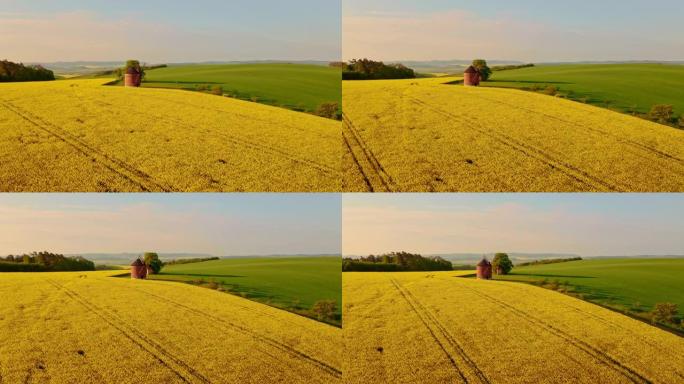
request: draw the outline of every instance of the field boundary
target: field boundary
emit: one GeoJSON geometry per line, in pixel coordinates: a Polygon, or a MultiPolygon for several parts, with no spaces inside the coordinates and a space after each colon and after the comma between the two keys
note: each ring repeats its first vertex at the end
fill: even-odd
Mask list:
{"type": "Polygon", "coordinates": [[[448,352],[433,330],[434,327],[442,336],[465,364],[466,364],[473,375],[477,378],[480,383],[489,384],[489,380],[479,368],[475,362],[468,356],[462,347],[432,313],[426,308],[405,288],[395,279],[389,279],[401,295],[408,303],[412,309],[417,315],[436,341],[455,367],[466,384],[470,382],[453,358],[448,352]]]}

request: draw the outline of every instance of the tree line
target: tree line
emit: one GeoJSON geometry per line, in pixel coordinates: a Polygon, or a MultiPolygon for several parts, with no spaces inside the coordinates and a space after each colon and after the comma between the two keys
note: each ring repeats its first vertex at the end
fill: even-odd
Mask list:
{"type": "Polygon", "coordinates": [[[54,72],[39,65],[31,65],[27,66],[21,63],[14,63],[7,60],[2,60],[0,63],[0,82],[16,82],[39,81],[48,81],[55,80],[54,72]]]}
{"type": "Polygon", "coordinates": [[[29,254],[15,255],[9,255],[4,258],[0,258],[0,272],[42,272],[65,271],[95,271],[95,264],[91,261],[79,256],[75,257],[67,257],[60,254],[43,251],[41,252],[33,252],[29,254]]]}
{"type": "Polygon", "coordinates": [[[390,272],[413,271],[451,271],[453,268],[451,262],[437,256],[427,257],[417,254],[413,254],[406,252],[393,252],[381,255],[371,255],[359,258],[345,258],[343,261],[343,272],[390,272]]]}
{"type": "Polygon", "coordinates": [[[220,257],[209,257],[205,258],[201,258],[181,259],[176,259],[164,262],[163,263],[164,266],[168,265],[189,264],[194,263],[198,263],[210,261],[220,260],[220,257]]]}
{"type": "Polygon", "coordinates": [[[574,257],[572,258],[567,258],[547,259],[539,260],[528,262],[520,263],[515,266],[521,267],[537,265],[550,264],[570,262],[575,261],[580,261],[584,259],[581,257],[574,257]]]}
{"type": "Polygon", "coordinates": [[[342,74],[344,80],[365,80],[388,79],[407,79],[416,77],[414,70],[398,63],[394,64],[386,64],[380,61],[376,61],[365,59],[355,59],[348,62],[334,63],[330,65],[340,67],[344,70],[342,74]]]}

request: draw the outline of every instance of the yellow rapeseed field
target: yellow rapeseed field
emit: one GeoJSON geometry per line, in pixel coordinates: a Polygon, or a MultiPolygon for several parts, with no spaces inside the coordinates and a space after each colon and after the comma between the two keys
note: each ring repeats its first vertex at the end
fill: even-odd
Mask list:
{"type": "Polygon", "coordinates": [[[542,192],[585,191],[684,192],[684,131],[592,106],[540,94],[509,89],[466,87],[455,83],[459,77],[404,80],[346,81],[343,85],[344,114],[345,120],[343,132],[345,146],[343,191],[442,192],[542,192]]]}
{"type": "Polygon", "coordinates": [[[684,382],[684,338],[603,308],[556,292],[533,286],[507,282],[483,281],[458,277],[452,272],[425,272],[421,273],[347,273],[343,274],[345,352],[343,366],[345,383],[660,383],[667,384],[684,382]]]}
{"type": "Polygon", "coordinates": [[[340,158],[342,153],[340,142],[341,123],[307,114],[234,99],[178,90],[154,89],[131,89],[103,86],[107,80],[66,80],[53,82],[0,84],[0,191],[131,191],[180,191],[280,191],[284,192],[339,191],[341,182],[340,158]]]}
{"type": "Polygon", "coordinates": [[[156,281],[137,281],[107,276],[112,273],[96,272],[92,273],[2,273],[0,284],[0,383],[276,383],[341,383],[341,330],[297,315],[217,291],[181,284],[156,281]]]}

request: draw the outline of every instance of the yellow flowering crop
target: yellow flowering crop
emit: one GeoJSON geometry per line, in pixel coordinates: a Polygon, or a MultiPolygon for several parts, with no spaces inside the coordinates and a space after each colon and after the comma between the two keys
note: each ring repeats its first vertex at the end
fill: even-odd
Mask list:
{"type": "Polygon", "coordinates": [[[311,115],[234,99],[178,90],[154,89],[132,89],[102,86],[103,80],[67,80],[53,82],[0,84],[0,191],[180,191],[277,191],[281,192],[340,191],[341,123],[311,115]]]}
{"type": "Polygon", "coordinates": [[[281,381],[291,383],[341,383],[341,330],[319,322],[221,292],[182,284],[157,281],[142,281],[109,277],[111,272],[83,273],[3,273],[0,279],[0,377],[2,383],[266,383],[281,381]]]}
{"type": "Polygon", "coordinates": [[[343,274],[345,352],[343,366],[345,382],[350,383],[674,383],[684,382],[684,339],[652,326],[606,309],[550,290],[517,283],[457,278],[458,272],[422,272],[418,273],[347,273],[343,274]]]}
{"type": "Polygon", "coordinates": [[[453,84],[459,78],[431,78],[425,79],[374,81],[348,81],[343,84],[345,122],[343,132],[345,146],[343,187],[344,191],[445,192],[546,192],[581,191],[684,192],[684,131],[592,106],[539,94],[509,89],[466,87],[453,84]]]}

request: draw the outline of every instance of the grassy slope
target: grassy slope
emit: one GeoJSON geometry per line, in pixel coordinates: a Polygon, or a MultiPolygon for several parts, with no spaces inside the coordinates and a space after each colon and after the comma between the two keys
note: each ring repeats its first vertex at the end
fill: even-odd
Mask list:
{"type": "Polygon", "coordinates": [[[341,75],[339,69],[313,65],[289,64],[240,64],[238,65],[198,65],[174,66],[153,70],[147,72],[144,87],[165,87],[189,89],[195,90],[198,84],[219,85],[223,87],[224,93],[230,93],[237,94],[239,98],[250,99],[258,96],[259,102],[291,108],[298,108],[313,111],[321,104],[327,102],[337,102],[341,104],[341,75]]]}
{"type": "Polygon", "coordinates": [[[246,258],[226,259],[201,263],[173,265],[164,268],[161,274],[153,278],[157,279],[183,281],[189,281],[202,279],[228,285],[236,291],[245,293],[251,299],[262,302],[269,302],[275,306],[289,308],[297,299],[302,307],[309,308],[318,300],[329,299],[335,300],[341,308],[341,258],[331,257],[273,257],[271,258],[246,258]]]}
{"type": "Polygon", "coordinates": [[[574,292],[585,294],[585,299],[602,304],[623,309],[629,309],[636,301],[642,304],[642,310],[649,310],[656,302],[672,302],[678,304],[679,308],[684,309],[684,291],[681,286],[684,281],[684,259],[599,259],[564,263],[542,265],[517,268],[504,279],[529,282],[544,280],[566,282],[575,287],[574,292]]]}
{"type": "Polygon", "coordinates": [[[563,94],[571,91],[570,98],[576,100],[586,98],[588,103],[625,112],[635,111],[646,114],[655,104],[673,104],[677,114],[684,115],[684,65],[636,64],[586,64],[584,65],[552,65],[497,72],[493,76],[491,82],[485,83],[485,86],[521,88],[527,88],[535,84],[557,86],[563,94]]]}

